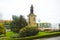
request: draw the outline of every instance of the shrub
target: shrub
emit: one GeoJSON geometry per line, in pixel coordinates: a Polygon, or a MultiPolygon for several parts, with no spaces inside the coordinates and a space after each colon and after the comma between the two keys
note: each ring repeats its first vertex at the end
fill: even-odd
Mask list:
{"type": "Polygon", "coordinates": [[[5,34],[6,32],[4,25],[5,24],[0,23],[0,34],[5,34]]]}
{"type": "Polygon", "coordinates": [[[36,35],[39,31],[38,31],[37,27],[27,27],[29,26],[22,28],[19,33],[20,35],[20,37],[32,36],[36,35]]]}

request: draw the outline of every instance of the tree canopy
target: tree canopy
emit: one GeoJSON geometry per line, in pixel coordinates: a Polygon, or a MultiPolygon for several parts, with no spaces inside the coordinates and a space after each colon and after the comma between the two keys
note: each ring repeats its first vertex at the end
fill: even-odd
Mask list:
{"type": "Polygon", "coordinates": [[[12,18],[13,19],[11,23],[11,30],[15,32],[19,32],[20,29],[26,26],[27,26],[27,22],[25,18],[21,15],[19,17],[15,15],[13,15],[12,18]]]}

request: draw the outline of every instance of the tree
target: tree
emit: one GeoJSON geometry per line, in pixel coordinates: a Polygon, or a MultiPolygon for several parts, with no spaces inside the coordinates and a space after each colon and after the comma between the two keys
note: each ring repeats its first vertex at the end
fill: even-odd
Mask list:
{"type": "Polygon", "coordinates": [[[14,15],[12,17],[13,19],[11,23],[11,30],[15,32],[19,32],[20,29],[28,25],[27,24],[27,23],[25,18],[21,15],[19,17],[14,15]]]}

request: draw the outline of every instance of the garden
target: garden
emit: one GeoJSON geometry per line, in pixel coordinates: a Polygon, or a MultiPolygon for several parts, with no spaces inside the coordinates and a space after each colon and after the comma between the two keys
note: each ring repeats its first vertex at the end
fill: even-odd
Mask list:
{"type": "Polygon", "coordinates": [[[32,26],[28,26],[28,24],[25,19],[21,14],[20,17],[18,17],[14,15],[13,16],[12,18],[14,19],[12,21],[8,23],[9,22],[1,23],[0,24],[0,40],[31,40],[39,38],[46,38],[44,37],[48,38],[47,37],[60,36],[60,32],[58,31],[59,32],[54,31],[56,32],[52,31],[41,31],[37,28],[39,27],[32,26]],[[8,29],[4,26],[6,25],[10,25],[8,26],[10,30],[11,31],[5,31],[8,29]]]}
{"type": "Polygon", "coordinates": [[[54,36],[59,36],[60,35],[60,32],[52,32],[52,33],[51,32],[39,32],[35,36],[23,37],[23,38],[12,38],[12,36],[16,36],[16,33],[14,33],[12,31],[6,33],[6,36],[4,36],[3,34],[1,35],[0,36],[3,36],[3,37],[0,38],[0,40],[32,40],[32,39],[38,39],[38,38],[47,38],[47,37],[54,37],[54,36]],[[5,38],[6,37],[6,38],[5,38]]]}

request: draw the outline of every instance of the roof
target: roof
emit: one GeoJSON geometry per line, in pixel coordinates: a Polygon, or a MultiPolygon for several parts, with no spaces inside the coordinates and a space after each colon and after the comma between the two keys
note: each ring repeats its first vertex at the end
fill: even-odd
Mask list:
{"type": "Polygon", "coordinates": [[[11,22],[13,20],[0,20],[0,23],[7,22],[11,22]]]}

